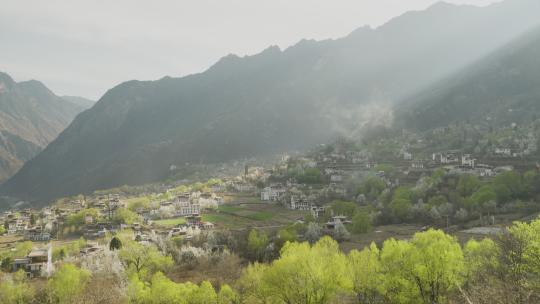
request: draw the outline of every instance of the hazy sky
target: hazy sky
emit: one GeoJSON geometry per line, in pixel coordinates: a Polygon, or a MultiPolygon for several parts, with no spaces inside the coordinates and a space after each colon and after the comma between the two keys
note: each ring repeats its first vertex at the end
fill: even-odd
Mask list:
{"type": "MultiPolygon", "coordinates": [[[[179,76],[203,71],[223,56],[230,53],[245,55],[257,53],[271,45],[278,45],[283,49],[304,38],[321,39],[341,37],[364,25],[375,27],[407,11],[424,9],[438,1],[432,0],[154,0],[32,0],[0,0],[0,70],[8,73],[18,81],[30,79],[40,80],[59,95],[76,95],[97,99],[108,89],[124,81],[132,79],[158,79],[166,75],[179,76]]],[[[447,0],[452,3],[463,4],[486,5],[497,0],[447,0]]]]}

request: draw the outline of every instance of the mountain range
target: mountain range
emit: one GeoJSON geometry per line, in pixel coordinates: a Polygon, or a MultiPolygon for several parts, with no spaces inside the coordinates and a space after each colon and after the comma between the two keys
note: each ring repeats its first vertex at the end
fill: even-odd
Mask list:
{"type": "Polygon", "coordinates": [[[16,83],[8,74],[0,73],[0,182],[6,180],[21,168],[25,162],[31,159],[35,156],[62,131],[68,126],[78,113],[86,108],[65,100],[55,95],[42,83],[34,80],[16,83]]]}
{"type": "Polygon", "coordinates": [[[540,28],[536,28],[513,42],[474,64],[426,89],[405,101],[397,111],[400,119],[406,128],[420,131],[443,127],[453,124],[466,122],[474,124],[495,127],[509,126],[514,123],[522,124],[536,120],[540,117],[540,28]]]}
{"type": "Polygon", "coordinates": [[[83,97],[77,96],[61,96],[61,98],[80,107],[85,110],[91,108],[95,103],[95,101],[83,97]]]}
{"type": "Polygon", "coordinates": [[[179,78],[166,77],[156,81],[129,81],[109,90],[92,108],[82,113],[49,145],[0,188],[2,194],[37,202],[43,204],[56,197],[81,193],[126,184],[137,184],[159,180],[167,176],[171,165],[181,168],[186,163],[218,162],[247,157],[307,148],[340,135],[353,134],[368,124],[384,124],[392,121],[391,107],[404,100],[416,105],[416,99],[444,103],[446,98],[416,94],[473,64],[522,35],[539,23],[540,0],[509,0],[482,8],[439,3],[423,11],[406,13],[375,29],[361,28],[341,39],[320,41],[304,40],[283,51],[276,47],[271,47],[256,55],[243,57],[228,55],[204,72],[179,78]]]}

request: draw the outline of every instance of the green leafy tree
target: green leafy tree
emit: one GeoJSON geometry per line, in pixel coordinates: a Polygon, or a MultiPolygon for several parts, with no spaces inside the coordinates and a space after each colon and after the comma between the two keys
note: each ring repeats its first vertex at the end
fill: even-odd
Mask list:
{"type": "Polygon", "coordinates": [[[498,272],[502,274],[503,287],[505,290],[505,303],[529,303],[536,302],[530,297],[540,292],[540,218],[530,223],[517,222],[508,229],[508,233],[500,235],[497,241],[500,253],[498,261],[498,272]]]}
{"type": "Polygon", "coordinates": [[[236,293],[229,285],[225,284],[223,285],[222,285],[217,296],[217,303],[220,304],[233,304],[238,303],[239,299],[237,294],[236,293]]]}
{"type": "Polygon", "coordinates": [[[72,264],[64,264],[55,273],[47,283],[50,300],[54,303],[74,303],[79,296],[85,291],[85,287],[90,277],[90,273],[87,271],[79,268],[72,264]]]}
{"type": "Polygon", "coordinates": [[[481,184],[479,180],[475,175],[465,174],[460,176],[457,186],[457,190],[462,196],[466,197],[471,195],[480,188],[481,184]]]}
{"type": "Polygon", "coordinates": [[[365,233],[371,231],[372,227],[372,221],[371,217],[369,213],[365,211],[361,211],[356,213],[352,219],[352,231],[355,233],[365,233]]]}
{"type": "MultiPolygon", "coordinates": [[[[525,193],[525,187],[522,179],[520,175],[514,171],[507,171],[496,176],[494,181],[494,185],[495,189],[504,188],[508,189],[511,199],[517,199],[523,197],[525,193]]],[[[504,202],[503,200],[499,202],[504,202]]]]}
{"type": "Polygon", "coordinates": [[[402,198],[393,199],[389,206],[393,216],[397,219],[404,221],[404,220],[408,219],[411,213],[412,204],[410,200],[402,198]]]}
{"type": "Polygon", "coordinates": [[[493,187],[489,186],[490,185],[485,185],[475,192],[471,197],[472,203],[474,204],[473,207],[481,211],[482,206],[488,202],[496,200],[497,196],[493,187]]]}
{"type": "Polygon", "coordinates": [[[19,270],[18,272],[11,275],[4,274],[0,276],[0,304],[16,304],[31,303],[35,293],[34,288],[28,284],[25,272],[23,270],[19,270]]]}
{"type": "Polygon", "coordinates": [[[472,239],[466,243],[463,249],[466,267],[466,276],[469,281],[485,280],[481,282],[486,282],[485,279],[487,278],[486,274],[495,271],[498,267],[498,259],[499,251],[496,243],[490,239],[484,239],[480,241],[472,239]]]}
{"type": "Polygon", "coordinates": [[[358,207],[355,203],[351,202],[337,200],[332,203],[330,208],[332,211],[334,215],[344,215],[350,217],[352,217],[356,212],[358,208],[358,207]]]}
{"type": "Polygon", "coordinates": [[[455,239],[441,231],[431,230],[423,233],[417,233],[410,242],[404,241],[397,241],[393,239],[385,241],[381,254],[382,273],[384,274],[383,287],[385,295],[393,303],[423,303],[427,304],[444,303],[451,292],[463,284],[464,260],[462,249],[455,239]]]}
{"type": "Polygon", "coordinates": [[[394,200],[398,200],[399,199],[411,201],[413,198],[414,193],[413,192],[410,188],[406,187],[397,187],[399,188],[395,189],[392,199],[394,200]]]}
{"type": "Polygon", "coordinates": [[[297,240],[297,232],[295,227],[293,226],[292,226],[287,228],[281,229],[277,232],[275,243],[278,249],[281,249],[286,242],[293,242],[297,240]]]}
{"type": "Polygon", "coordinates": [[[239,303],[251,303],[258,304],[275,303],[275,297],[272,290],[272,287],[267,285],[263,280],[267,271],[271,267],[266,264],[261,264],[256,262],[256,263],[249,265],[243,271],[241,276],[236,283],[236,289],[238,290],[239,298],[239,303]]]}
{"type": "Polygon", "coordinates": [[[364,194],[368,200],[372,201],[373,200],[377,199],[378,197],[386,187],[386,185],[382,179],[378,177],[374,176],[370,176],[372,177],[369,177],[362,183],[357,192],[360,194],[364,194]]]}
{"type": "Polygon", "coordinates": [[[329,303],[334,300],[337,294],[351,290],[352,284],[347,269],[347,260],[336,242],[328,237],[324,237],[312,247],[307,243],[287,243],[281,252],[281,258],[274,261],[268,268],[260,268],[265,271],[259,274],[261,278],[257,287],[264,294],[271,294],[274,300],[270,303],[302,303],[306,304],[329,303]]]}
{"type": "Polygon", "coordinates": [[[91,216],[95,219],[97,219],[99,215],[99,211],[97,209],[93,208],[88,208],[90,209],[84,209],[75,214],[69,215],[66,220],[66,224],[69,226],[80,226],[85,224],[85,219],[87,215],[91,216]]]}
{"type": "Polygon", "coordinates": [[[254,229],[249,232],[247,245],[250,257],[254,260],[261,261],[263,260],[265,250],[269,243],[269,239],[266,233],[262,232],[258,232],[258,231],[254,229]]]}
{"type": "Polygon", "coordinates": [[[378,164],[374,169],[374,171],[379,172],[383,172],[387,175],[392,175],[395,171],[395,169],[393,165],[389,164],[378,164]]]}
{"type": "Polygon", "coordinates": [[[130,210],[126,208],[120,208],[115,211],[113,218],[113,221],[119,224],[132,224],[139,221],[140,220],[139,215],[130,210]]]}
{"type": "MultiPolygon", "coordinates": [[[[194,295],[198,292],[199,287],[191,282],[178,284],[172,281],[160,272],[158,272],[153,275],[148,283],[139,280],[137,276],[131,277],[129,285],[129,296],[132,303],[151,304],[167,304],[172,303],[187,304],[202,303],[197,301],[203,294],[194,295]]],[[[217,301],[209,301],[208,304],[215,304],[217,301]]]]}
{"type": "Polygon", "coordinates": [[[365,248],[361,251],[354,250],[349,253],[348,258],[349,273],[351,277],[352,285],[352,290],[356,295],[360,303],[376,303],[376,301],[382,297],[382,289],[381,289],[383,277],[381,271],[381,265],[379,257],[380,252],[376,245],[373,242],[370,246],[365,248]]]}
{"type": "Polygon", "coordinates": [[[297,175],[296,180],[300,183],[313,184],[317,184],[322,182],[322,175],[319,169],[315,168],[308,168],[304,170],[304,173],[297,175]]]}
{"type": "Polygon", "coordinates": [[[113,250],[118,250],[122,248],[122,243],[120,239],[116,236],[113,236],[109,244],[109,246],[110,250],[115,251],[113,250]]]}
{"type": "Polygon", "coordinates": [[[3,258],[1,262],[1,267],[4,272],[8,272],[11,271],[12,267],[13,259],[11,256],[7,256],[3,258]]]}
{"type": "Polygon", "coordinates": [[[432,197],[428,200],[428,204],[430,207],[434,207],[440,206],[447,203],[448,201],[445,196],[441,195],[437,195],[432,197]]]}
{"type": "Polygon", "coordinates": [[[211,284],[207,281],[203,281],[200,285],[198,289],[197,287],[192,294],[189,301],[190,304],[208,304],[217,303],[218,298],[216,293],[214,289],[211,284]]]}
{"type": "Polygon", "coordinates": [[[133,272],[140,277],[147,277],[159,271],[164,271],[174,264],[171,257],[163,254],[154,246],[145,246],[133,241],[130,241],[122,245],[124,247],[120,250],[119,257],[129,271],[133,272]]]}

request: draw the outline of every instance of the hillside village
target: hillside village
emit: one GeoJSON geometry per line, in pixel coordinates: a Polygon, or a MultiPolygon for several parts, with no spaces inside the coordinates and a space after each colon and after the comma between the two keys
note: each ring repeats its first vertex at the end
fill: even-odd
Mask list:
{"type": "MultiPolygon", "coordinates": [[[[265,168],[247,162],[239,175],[211,179],[203,183],[184,184],[180,181],[161,187],[162,193],[119,193],[112,190],[94,194],[61,199],[51,206],[38,210],[31,209],[11,210],[2,213],[0,220],[3,225],[0,241],[3,269],[25,270],[30,277],[51,275],[55,265],[68,255],[76,259],[105,252],[110,238],[119,235],[149,247],[169,239],[181,240],[182,244],[194,243],[202,235],[207,237],[218,231],[232,231],[238,233],[254,229],[272,231],[293,227],[298,239],[309,239],[305,226],[315,222],[322,235],[329,235],[341,242],[348,251],[385,237],[396,237],[393,233],[375,235],[391,225],[411,225],[409,234],[405,233],[405,238],[428,227],[441,228],[465,238],[494,234],[514,220],[540,210],[536,202],[526,200],[535,197],[536,185],[540,179],[538,163],[537,138],[530,133],[525,137],[508,135],[489,147],[490,151],[434,150],[438,143],[429,138],[437,134],[443,136],[454,131],[449,128],[425,135],[403,133],[396,137],[380,138],[367,144],[345,139],[341,139],[329,145],[322,145],[307,153],[295,156],[283,155],[280,162],[265,168]],[[516,182],[520,183],[521,193],[511,193],[516,182]],[[499,179],[509,184],[490,189],[499,179]],[[498,193],[499,187],[507,187],[509,193],[498,193]],[[23,243],[26,250],[17,249],[23,243]],[[21,253],[17,257],[9,252],[21,253]]],[[[214,244],[215,248],[225,248],[227,244],[214,244]]]]}
{"type": "Polygon", "coordinates": [[[540,0],[412,0],[391,4],[380,1],[308,1],[255,3],[245,0],[235,3],[194,1],[93,3],[61,1],[2,3],[0,69],[7,69],[17,80],[0,70],[0,304],[519,304],[540,303],[540,0]]]}

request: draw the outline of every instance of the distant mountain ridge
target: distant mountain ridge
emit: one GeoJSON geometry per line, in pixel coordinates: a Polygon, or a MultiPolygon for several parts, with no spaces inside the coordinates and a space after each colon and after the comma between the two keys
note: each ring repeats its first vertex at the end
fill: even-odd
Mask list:
{"type": "Polygon", "coordinates": [[[423,131],[454,124],[467,122],[474,125],[489,127],[498,127],[509,126],[513,123],[525,124],[540,118],[540,26],[485,58],[423,91],[406,101],[398,111],[399,122],[408,128],[423,131]]]}
{"type": "Polygon", "coordinates": [[[95,103],[95,101],[83,97],[75,96],[61,96],[61,98],[67,101],[79,106],[84,109],[88,109],[92,107],[95,103]]]}
{"type": "Polygon", "coordinates": [[[217,162],[257,155],[307,148],[347,132],[355,132],[376,115],[385,114],[385,105],[404,98],[475,61],[521,34],[539,22],[540,1],[524,0],[509,0],[483,8],[438,4],[424,11],[407,13],[376,29],[362,28],[341,39],[320,41],[305,40],[283,51],[273,46],[259,54],[241,58],[234,55],[226,56],[205,72],[180,78],[166,77],[156,81],[128,81],[110,90],[90,109],[79,115],[67,129],[41,153],[0,188],[2,194],[43,202],[60,196],[75,194],[126,184],[136,184],[158,180],[165,177],[171,164],[181,167],[186,162],[217,162]]]}
{"type": "Polygon", "coordinates": [[[59,98],[40,82],[33,80],[16,83],[8,74],[0,72],[0,181],[4,181],[13,175],[27,161],[36,155],[64,129],[83,108],[59,98]]]}

